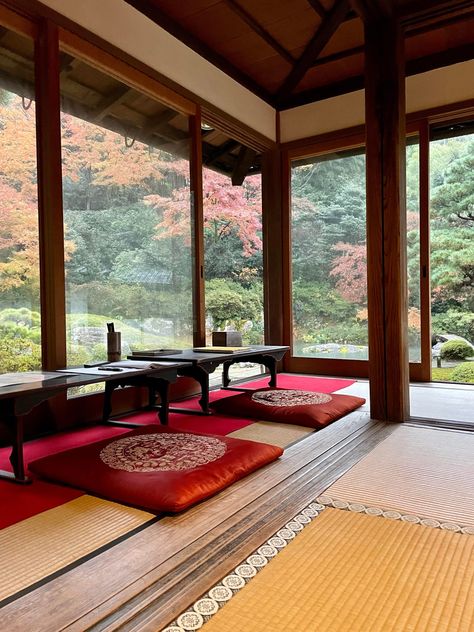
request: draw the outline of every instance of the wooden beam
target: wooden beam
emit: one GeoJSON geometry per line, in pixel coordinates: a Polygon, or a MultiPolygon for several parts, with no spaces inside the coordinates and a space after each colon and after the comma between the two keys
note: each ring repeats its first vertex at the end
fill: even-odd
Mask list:
{"type": "Polygon", "coordinates": [[[367,245],[370,400],[371,416],[376,419],[399,422],[409,418],[409,371],[408,352],[406,236],[405,171],[405,107],[403,42],[401,28],[394,19],[369,19],[365,24],[366,60],[365,73],[366,129],[367,245]]]}
{"type": "Polygon", "coordinates": [[[301,92],[294,95],[283,96],[278,100],[277,105],[278,110],[283,110],[318,101],[323,100],[358,90],[364,89],[364,76],[359,75],[333,83],[301,92]]]}
{"type": "Polygon", "coordinates": [[[191,140],[190,173],[191,188],[192,230],[192,249],[193,271],[192,283],[193,299],[193,346],[202,346],[206,344],[205,311],[204,262],[204,229],[203,206],[202,164],[201,113],[199,108],[196,115],[189,117],[191,140]]]}
{"type": "Polygon", "coordinates": [[[351,0],[351,4],[356,12],[364,21],[376,19],[393,17],[394,10],[394,6],[391,0],[351,0]]]}
{"type": "Polygon", "coordinates": [[[234,149],[239,146],[238,142],[234,140],[229,140],[214,148],[212,152],[207,155],[203,163],[207,165],[212,165],[215,161],[225,154],[230,152],[234,149]]]}
{"type": "Polygon", "coordinates": [[[283,255],[284,257],[282,218],[282,189],[288,181],[288,174],[285,174],[286,180],[282,179],[281,162],[281,153],[278,149],[262,153],[262,205],[264,280],[264,312],[265,344],[284,344],[284,302],[282,290],[284,286],[283,273],[283,255]]]}
{"type": "Polygon", "coordinates": [[[258,35],[282,57],[291,65],[293,65],[295,61],[294,57],[262,26],[256,21],[254,17],[243,8],[239,3],[234,0],[224,0],[225,4],[236,14],[258,35]]]}
{"type": "Polygon", "coordinates": [[[349,9],[349,0],[337,0],[331,11],[327,14],[303,53],[281,86],[276,96],[279,99],[291,93],[298,84],[317,58],[345,17],[349,9]]]}
{"type": "Polygon", "coordinates": [[[149,0],[124,0],[129,4],[160,26],[232,78],[234,79],[269,104],[273,106],[273,96],[255,81],[247,75],[214,51],[211,47],[189,33],[172,19],[154,3],[150,3],[149,0]]]}
{"type": "MultiPolygon", "coordinates": [[[[277,106],[279,110],[283,110],[322,100],[350,92],[362,89],[364,86],[364,76],[360,75],[343,80],[282,98],[278,101],[277,106]]],[[[405,76],[412,76],[424,72],[458,63],[472,59],[472,45],[466,44],[417,59],[409,60],[405,63],[405,76]]]]}
{"type": "Polygon", "coordinates": [[[62,200],[61,134],[60,115],[59,69],[59,51],[57,29],[51,22],[44,20],[41,25],[36,47],[36,91],[37,149],[39,226],[40,264],[40,283],[42,347],[42,367],[47,370],[54,370],[66,366],[65,274],[64,269],[64,234],[62,200]]]}
{"type": "Polygon", "coordinates": [[[69,55],[64,55],[61,59],[59,69],[60,79],[63,80],[67,79],[74,71],[75,69],[83,63],[82,60],[73,57],[69,55]]]}
{"type": "Polygon", "coordinates": [[[248,173],[250,167],[256,156],[256,151],[252,149],[242,145],[237,158],[236,163],[233,170],[231,178],[232,185],[236,186],[240,186],[243,182],[248,173]]]}
{"type": "Polygon", "coordinates": [[[308,0],[308,1],[311,6],[315,11],[321,18],[324,18],[326,14],[326,10],[319,0],[308,0]]]}
{"type": "Polygon", "coordinates": [[[312,68],[319,66],[336,61],[344,60],[348,57],[359,54],[364,53],[364,46],[362,45],[339,51],[323,57],[320,57],[313,62],[311,66],[312,68]]]}
{"type": "MultiPolygon", "coordinates": [[[[159,132],[165,127],[167,123],[178,115],[178,113],[172,110],[168,109],[164,111],[149,119],[147,123],[143,128],[143,134],[145,138],[153,135],[154,133],[159,132]]],[[[188,134],[185,135],[188,137],[188,134]]]]}
{"type": "Polygon", "coordinates": [[[114,107],[122,103],[133,90],[133,89],[128,86],[120,84],[114,91],[104,97],[104,98],[98,106],[92,116],[92,121],[95,123],[99,123],[112,111],[114,107]]]}

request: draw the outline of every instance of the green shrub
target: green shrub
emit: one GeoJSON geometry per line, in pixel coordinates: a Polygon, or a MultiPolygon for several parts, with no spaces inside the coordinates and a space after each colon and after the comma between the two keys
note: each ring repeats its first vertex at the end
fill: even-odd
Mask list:
{"type": "Polygon", "coordinates": [[[474,355],[473,348],[467,343],[461,340],[452,340],[447,342],[442,345],[440,354],[442,359],[453,360],[463,360],[470,357],[474,355]]]}
{"type": "Polygon", "coordinates": [[[474,384],[474,362],[464,362],[456,367],[452,372],[450,379],[455,382],[468,383],[474,384]]]}
{"type": "Polygon", "coordinates": [[[432,321],[432,329],[433,333],[438,334],[448,333],[457,335],[467,339],[467,340],[474,341],[474,313],[470,311],[463,311],[459,309],[449,309],[448,312],[433,314],[432,321]]]}

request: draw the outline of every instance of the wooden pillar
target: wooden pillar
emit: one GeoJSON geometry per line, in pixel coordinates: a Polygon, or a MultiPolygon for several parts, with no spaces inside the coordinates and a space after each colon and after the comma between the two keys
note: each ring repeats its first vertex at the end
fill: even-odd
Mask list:
{"type": "Polygon", "coordinates": [[[402,35],[400,25],[394,17],[382,14],[364,14],[365,28],[366,82],[365,93],[367,164],[367,243],[370,399],[371,416],[376,419],[399,422],[409,418],[409,375],[407,321],[406,219],[405,166],[405,79],[402,35]]]}
{"type": "Polygon", "coordinates": [[[264,305],[265,343],[277,345],[283,343],[283,316],[284,312],[283,299],[283,251],[282,228],[282,211],[281,190],[282,182],[281,155],[279,150],[270,150],[262,153],[262,207],[263,229],[264,281],[264,305]]]}
{"type": "Polygon", "coordinates": [[[65,280],[64,265],[64,236],[62,198],[61,140],[59,78],[59,55],[57,27],[45,19],[40,23],[39,34],[36,44],[36,88],[37,154],[39,226],[40,270],[41,325],[42,333],[42,364],[44,369],[52,370],[66,366],[65,280]]]}
{"type": "Polygon", "coordinates": [[[191,138],[190,177],[191,182],[192,236],[193,270],[193,346],[205,346],[205,306],[204,273],[203,195],[202,184],[202,148],[201,125],[201,112],[199,107],[194,116],[190,116],[189,121],[191,138]]]}

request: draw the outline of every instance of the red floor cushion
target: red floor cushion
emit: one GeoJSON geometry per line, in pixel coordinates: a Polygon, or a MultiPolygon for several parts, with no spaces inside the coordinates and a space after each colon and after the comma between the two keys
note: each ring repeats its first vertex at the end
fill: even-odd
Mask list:
{"type": "Polygon", "coordinates": [[[338,419],[348,413],[356,409],[365,403],[365,399],[355,396],[321,393],[310,391],[295,390],[275,388],[268,388],[243,393],[218,400],[211,403],[211,408],[220,413],[255,419],[301,425],[319,429],[338,419]]]}
{"type": "Polygon", "coordinates": [[[284,452],[280,447],[222,436],[180,432],[161,426],[154,425],[136,429],[119,437],[111,438],[39,459],[29,463],[29,469],[42,477],[76,487],[104,498],[128,504],[155,512],[178,512],[212,495],[253,471],[278,458],[284,452]]]}

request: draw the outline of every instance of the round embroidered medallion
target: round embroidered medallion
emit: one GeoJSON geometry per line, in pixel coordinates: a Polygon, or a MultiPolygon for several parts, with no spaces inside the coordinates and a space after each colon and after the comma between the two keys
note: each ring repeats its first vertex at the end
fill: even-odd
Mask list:
{"type": "Polygon", "coordinates": [[[252,394],[252,400],[262,405],[280,407],[286,407],[300,405],[307,405],[324,404],[330,402],[333,398],[329,395],[324,393],[295,390],[271,390],[269,391],[259,391],[252,394]]]}
{"type": "Polygon", "coordinates": [[[103,448],[100,454],[101,460],[111,468],[131,472],[174,471],[188,470],[203,465],[221,458],[226,453],[226,443],[216,438],[201,436],[187,433],[179,434],[154,434],[134,435],[113,441],[103,448]]]}

